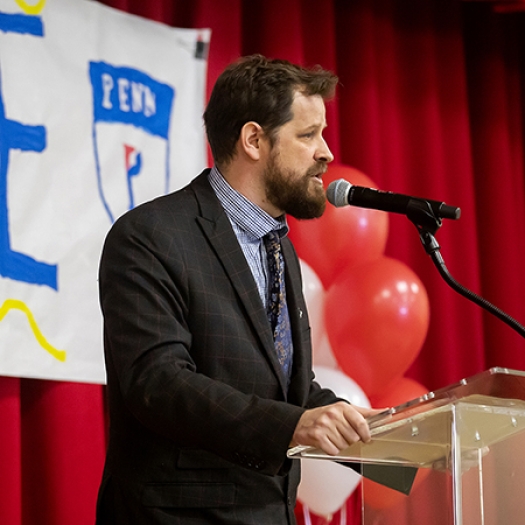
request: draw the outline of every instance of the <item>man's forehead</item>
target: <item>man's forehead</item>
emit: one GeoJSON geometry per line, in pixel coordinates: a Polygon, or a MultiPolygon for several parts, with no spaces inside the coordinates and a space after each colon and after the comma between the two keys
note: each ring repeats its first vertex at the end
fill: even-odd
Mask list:
{"type": "Polygon", "coordinates": [[[325,108],[324,99],[319,95],[306,95],[298,91],[295,92],[291,108],[293,116],[291,122],[311,126],[316,125],[325,126],[325,116],[326,112],[325,108]]]}

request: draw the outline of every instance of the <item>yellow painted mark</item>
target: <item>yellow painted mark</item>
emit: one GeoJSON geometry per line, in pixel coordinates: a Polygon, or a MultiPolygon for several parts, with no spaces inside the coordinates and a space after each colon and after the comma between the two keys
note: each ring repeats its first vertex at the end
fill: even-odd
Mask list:
{"type": "Polygon", "coordinates": [[[15,0],[16,4],[26,13],[30,15],[38,15],[42,11],[45,6],[47,0],[39,0],[36,4],[32,5],[33,4],[29,4],[24,0],[15,0]]]}
{"type": "Polygon", "coordinates": [[[48,342],[43,335],[38,326],[31,311],[24,302],[14,299],[6,299],[0,309],[0,320],[1,322],[9,310],[15,309],[22,311],[26,316],[35,337],[39,344],[48,352],[59,361],[65,362],[66,358],[66,351],[57,349],[50,344],[48,342]]]}

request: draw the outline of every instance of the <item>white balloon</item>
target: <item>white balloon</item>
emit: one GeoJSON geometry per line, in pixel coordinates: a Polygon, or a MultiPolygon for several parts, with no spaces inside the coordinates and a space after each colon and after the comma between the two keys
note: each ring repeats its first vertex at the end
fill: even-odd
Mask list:
{"type": "Polygon", "coordinates": [[[325,335],[324,312],[325,291],[321,281],[313,269],[304,261],[300,260],[301,269],[303,281],[303,292],[308,310],[308,314],[310,323],[311,330],[312,346],[315,353],[315,348],[317,348],[325,335]]]}
{"type": "Polygon", "coordinates": [[[315,347],[314,345],[312,351],[312,356],[313,364],[314,368],[319,367],[324,367],[332,369],[340,369],[336,359],[331,347],[328,336],[325,331],[320,340],[315,347]]]}
{"type": "Polygon", "coordinates": [[[298,488],[298,499],[317,515],[322,516],[328,516],[338,511],[345,503],[348,498],[360,483],[362,477],[350,468],[330,461],[311,459],[301,459],[301,481],[298,488]]]}
{"type": "Polygon", "coordinates": [[[314,366],[315,379],[322,387],[329,388],[339,397],[344,399],[357,406],[370,408],[370,402],[364,392],[359,385],[342,371],[322,366],[314,366]]]}

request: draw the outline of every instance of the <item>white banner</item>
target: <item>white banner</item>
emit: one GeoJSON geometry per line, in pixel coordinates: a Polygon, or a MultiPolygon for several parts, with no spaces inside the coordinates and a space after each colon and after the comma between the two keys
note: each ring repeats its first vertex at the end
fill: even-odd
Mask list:
{"type": "Polygon", "coordinates": [[[206,150],[202,119],[205,95],[206,57],[210,36],[210,30],[177,29],[129,15],[88,0],[0,0],[0,375],[105,383],[102,341],[102,321],[98,301],[97,276],[101,248],[108,229],[118,216],[140,203],[183,186],[206,166],[206,150]]]}

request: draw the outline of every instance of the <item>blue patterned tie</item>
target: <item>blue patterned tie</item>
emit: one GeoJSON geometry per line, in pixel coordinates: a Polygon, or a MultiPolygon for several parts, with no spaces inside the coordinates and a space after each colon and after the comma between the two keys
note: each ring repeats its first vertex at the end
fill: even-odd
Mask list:
{"type": "Polygon", "coordinates": [[[275,347],[278,359],[287,378],[289,379],[291,371],[293,352],[293,347],[291,337],[290,323],[286,299],[284,272],[284,262],[281,250],[280,237],[276,232],[272,231],[265,236],[264,239],[268,259],[269,281],[269,296],[267,308],[268,317],[273,333],[275,347]]]}

